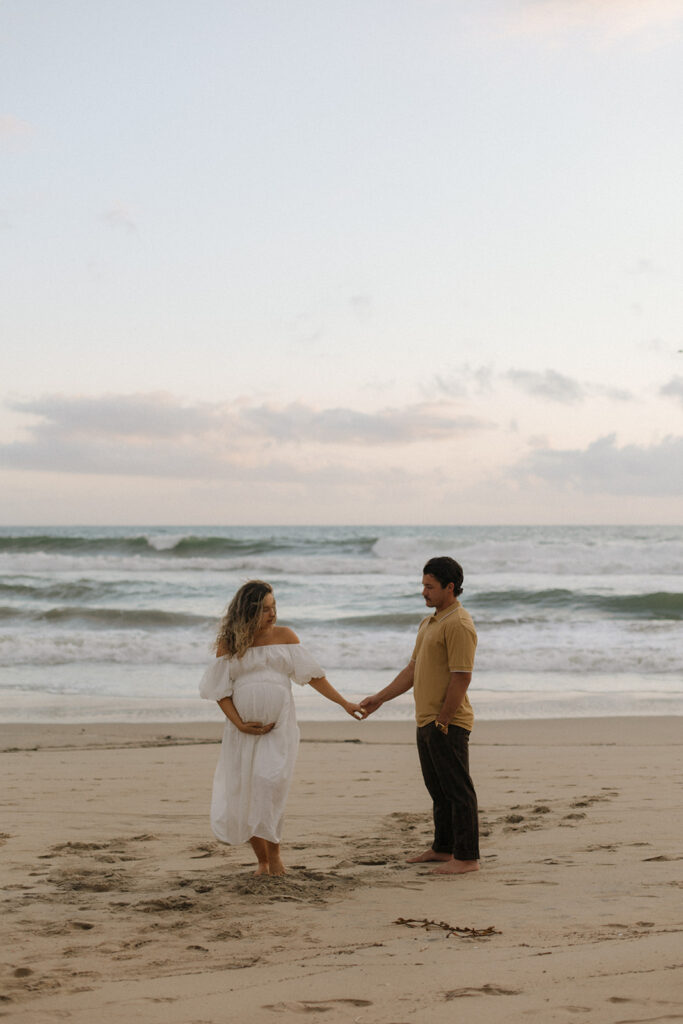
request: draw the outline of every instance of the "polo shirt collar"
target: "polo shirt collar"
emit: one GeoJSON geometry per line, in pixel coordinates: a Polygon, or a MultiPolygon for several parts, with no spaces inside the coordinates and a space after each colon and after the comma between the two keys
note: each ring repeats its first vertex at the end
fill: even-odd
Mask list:
{"type": "Polygon", "coordinates": [[[438,622],[442,620],[455,611],[460,607],[460,602],[456,599],[454,603],[448,606],[448,607],[437,613],[433,614],[432,619],[434,622],[438,622]]]}

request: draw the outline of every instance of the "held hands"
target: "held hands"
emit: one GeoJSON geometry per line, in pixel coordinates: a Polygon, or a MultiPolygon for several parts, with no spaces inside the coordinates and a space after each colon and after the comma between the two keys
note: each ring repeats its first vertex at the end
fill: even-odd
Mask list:
{"type": "Polygon", "coordinates": [[[263,735],[271,731],[274,727],[275,723],[264,724],[256,721],[249,721],[247,722],[242,722],[241,725],[238,725],[239,731],[245,733],[253,735],[263,735]]]}
{"type": "Polygon", "coordinates": [[[371,714],[379,708],[383,702],[375,695],[364,698],[360,703],[360,708],[363,720],[371,714]]]}
{"type": "Polygon", "coordinates": [[[344,710],[352,717],[361,722],[366,716],[362,707],[360,704],[345,701],[343,705],[344,710]]]}

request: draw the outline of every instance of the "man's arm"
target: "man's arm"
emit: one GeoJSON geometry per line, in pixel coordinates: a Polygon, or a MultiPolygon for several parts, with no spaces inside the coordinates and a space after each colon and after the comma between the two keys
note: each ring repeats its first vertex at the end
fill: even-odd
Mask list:
{"type": "Polygon", "coordinates": [[[412,687],[414,682],[415,662],[411,661],[395,678],[387,687],[375,694],[366,698],[359,703],[366,718],[384,703],[406,692],[412,687]]]}
{"type": "Polygon", "coordinates": [[[472,672],[451,672],[449,683],[441,710],[436,720],[440,725],[447,725],[453,716],[462,704],[472,677],[472,672]]]}

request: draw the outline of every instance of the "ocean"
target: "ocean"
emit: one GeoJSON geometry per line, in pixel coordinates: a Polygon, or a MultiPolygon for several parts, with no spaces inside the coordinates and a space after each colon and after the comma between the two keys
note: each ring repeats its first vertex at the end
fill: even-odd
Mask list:
{"type": "MultiPolygon", "coordinates": [[[[172,721],[221,719],[220,710],[197,697],[197,682],[210,658],[217,622],[234,591],[248,578],[265,578],[274,586],[280,622],[292,627],[325,668],[330,681],[350,698],[359,698],[387,684],[410,657],[417,626],[427,612],[421,596],[421,568],[428,557],[447,553],[460,561],[466,574],[462,601],[476,623],[480,642],[470,696],[478,719],[495,719],[616,715],[683,714],[683,528],[677,527],[166,527],[0,528],[0,722],[172,721]]],[[[310,689],[294,687],[299,719],[322,720],[344,717],[342,712],[310,689]]],[[[377,718],[412,718],[412,700],[407,694],[382,708],[377,718]]]]}

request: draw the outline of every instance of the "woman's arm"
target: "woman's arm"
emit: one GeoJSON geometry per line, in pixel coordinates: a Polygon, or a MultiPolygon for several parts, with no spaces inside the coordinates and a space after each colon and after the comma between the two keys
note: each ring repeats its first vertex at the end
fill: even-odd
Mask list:
{"type": "Polygon", "coordinates": [[[359,704],[355,704],[346,700],[329,682],[326,677],[313,678],[309,681],[309,685],[327,699],[341,706],[350,716],[360,720],[364,717],[362,710],[359,704]]]}
{"type": "Polygon", "coordinates": [[[274,728],[275,723],[264,724],[260,722],[244,722],[241,718],[235,707],[231,697],[226,697],[217,702],[219,706],[227,718],[242,732],[253,735],[262,735],[270,731],[274,728]]]}

